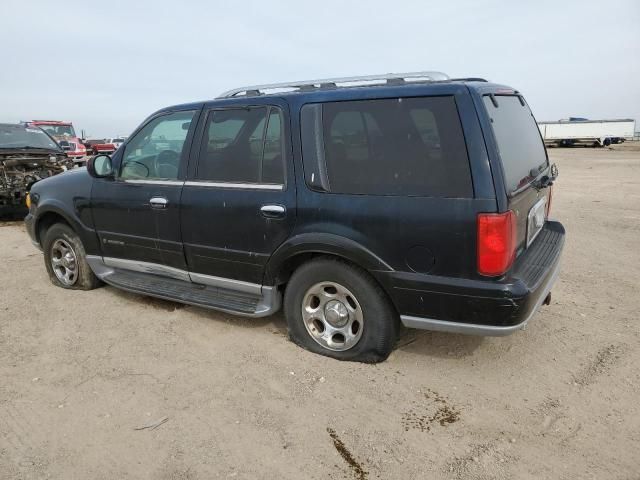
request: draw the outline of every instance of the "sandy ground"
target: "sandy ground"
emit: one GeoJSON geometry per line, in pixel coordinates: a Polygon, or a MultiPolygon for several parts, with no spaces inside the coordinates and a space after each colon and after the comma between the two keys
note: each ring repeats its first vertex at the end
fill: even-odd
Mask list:
{"type": "Polygon", "coordinates": [[[40,254],[30,244],[21,223],[0,226],[0,252],[4,260],[0,280],[0,479],[205,479],[214,478],[263,479],[512,479],[640,479],[640,340],[638,322],[640,302],[640,152],[632,150],[552,149],[549,153],[561,168],[552,209],[568,230],[563,270],[550,307],[544,307],[525,330],[506,338],[482,338],[414,331],[406,332],[388,361],[378,365],[342,363],[303,351],[287,340],[282,315],[262,320],[249,320],[124,293],[108,286],[91,292],[64,291],[49,284],[40,254]]]}

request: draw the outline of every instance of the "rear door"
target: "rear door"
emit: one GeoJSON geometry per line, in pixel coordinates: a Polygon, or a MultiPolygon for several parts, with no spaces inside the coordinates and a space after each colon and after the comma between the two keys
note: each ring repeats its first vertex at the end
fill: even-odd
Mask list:
{"type": "Polygon", "coordinates": [[[289,235],[293,227],[296,215],[295,192],[287,106],[286,102],[276,99],[255,99],[250,104],[221,107],[212,106],[203,113],[189,167],[188,177],[183,190],[181,215],[182,235],[187,262],[192,280],[196,282],[220,284],[220,278],[262,285],[265,266],[270,256],[289,235]]]}
{"type": "Polygon", "coordinates": [[[534,180],[546,174],[550,175],[547,153],[537,124],[527,104],[521,96],[514,94],[492,94],[483,96],[483,103],[491,121],[492,130],[502,167],[504,184],[507,196],[507,207],[516,214],[517,224],[517,251],[521,251],[529,246],[542,229],[547,217],[551,188],[537,189],[533,186],[534,180]]]}
{"type": "MultiPolygon", "coordinates": [[[[475,226],[477,213],[495,210],[496,201],[478,179],[475,195],[470,160],[481,169],[483,164],[476,114],[465,87],[458,85],[433,85],[423,89],[424,96],[414,97],[393,96],[393,90],[384,91],[390,98],[380,98],[380,92],[373,89],[365,92],[370,98],[353,99],[349,91],[335,93],[335,101],[304,104],[301,111],[301,132],[305,182],[310,190],[299,197],[299,209],[304,218],[296,232],[313,234],[320,231],[353,240],[383,260],[394,270],[451,277],[475,275],[475,226]],[[464,139],[469,138],[469,149],[464,139]]],[[[473,170],[475,179],[488,177],[479,170],[473,170]]]]}

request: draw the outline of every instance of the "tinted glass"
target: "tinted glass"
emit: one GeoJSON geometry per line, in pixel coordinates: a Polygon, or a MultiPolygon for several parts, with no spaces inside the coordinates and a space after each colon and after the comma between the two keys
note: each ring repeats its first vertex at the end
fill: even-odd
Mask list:
{"type": "Polygon", "coordinates": [[[59,145],[54,141],[43,131],[36,127],[26,127],[22,125],[0,124],[0,149],[25,148],[25,147],[42,148],[60,151],[59,145]]]}
{"type": "Polygon", "coordinates": [[[265,134],[263,161],[262,181],[266,183],[284,183],[283,172],[283,150],[284,146],[283,137],[283,117],[279,110],[272,110],[269,116],[267,127],[265,134]]]}
{"type": "Polygon", "coordinates": [[[453,97],[422,97],[340,102],[322,104],[321,120],[323,136],[322,146],[304,130],[318,128],[317,106],[305,106],[308,112],[303,111],[303,150],[307,167],[307,156],[325,163],[326,171],[321,164],[314,168],[304,168],[308,183],[312,186],[320,185],[332,192],[361,194],[460,197],[472,197],[472,184],[463,133],[453,97]],[[304,144],[312,143],[313,147],[304,144]]]}
{"type": "Polygon", "coordinates": [[[199,157],[196,179],[206,181],[250,183],[266,183],[283,184],[284,176],[282,148],[283,144],[282,114],[280,110],[274,107],[252,107],[248,108],[211,111],[208,117],[199,157]]]}
{"type": "Polygon", "coordinates": [[[75,131],[71,125],[51,125],[41,124],[37,127],[44,129],[49,135],[56,137],[75,137],[75,131]]]}
{"type": "Polygon", "coordinates": [[[486,108],[491,119],[492,125],[504,171],[507,191],[511,192],[528,183],[534,178],[532,169],[539,173],[548,163],[544,146],[537,124],[528,106],[522,102],[518,96],[510,95],[494,96],[497,104],[497,108],[488,95],[483,98],[486,108]]]}
{"type": "Polygon", "coordinates": [[[120,178],[125,179],[139,179],[172,180],[177,179],[179,167],[185,142],[195,111],[186,112],[177,112],[155,118],[133,137],[126,147],[122,163],[120,178]]]}

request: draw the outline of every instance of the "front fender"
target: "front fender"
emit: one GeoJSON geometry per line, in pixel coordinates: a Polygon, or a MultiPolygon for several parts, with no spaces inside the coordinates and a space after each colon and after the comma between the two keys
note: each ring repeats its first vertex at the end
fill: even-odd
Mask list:
{"type": "Polygon", "coordinates": [[[35,184],[32,189],[33,196],[38,198],[34,214],[34,229],[37,237],[43,222],[47,223],[55,221],[55,217],[61,218],[73,228],[80,238],[88,254],[99,254],[100,249],[93,225],[90,202],[92,179],[84,170],[75,170],[46,179],[35,184]]]}
{"type": "Polygon", "coordinates": [[[288,261],[297,255],[309,253],[333,255],[349,261],[371,272],[376,271],[393,271],[392,267],[368,249],[352,239],[329,233],[306,233],[292,236],[280,246],[271,257],[266,267],[264,283],[269,286],[274,283],[279,273],[288,261]]]}

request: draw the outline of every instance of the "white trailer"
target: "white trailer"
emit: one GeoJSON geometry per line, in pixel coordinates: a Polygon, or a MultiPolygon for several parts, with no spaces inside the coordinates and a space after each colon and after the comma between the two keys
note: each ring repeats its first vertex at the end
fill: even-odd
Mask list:
{"type": "Polygon", "coordinates": [[[538,122],[539,129],[546,145],[565,146],[580,145],[603,146],[622,142],[633,139],[635,130],[635,120],[631,119],[616,119],[612,120],[563,120],[552,122],[538,122]]]}

